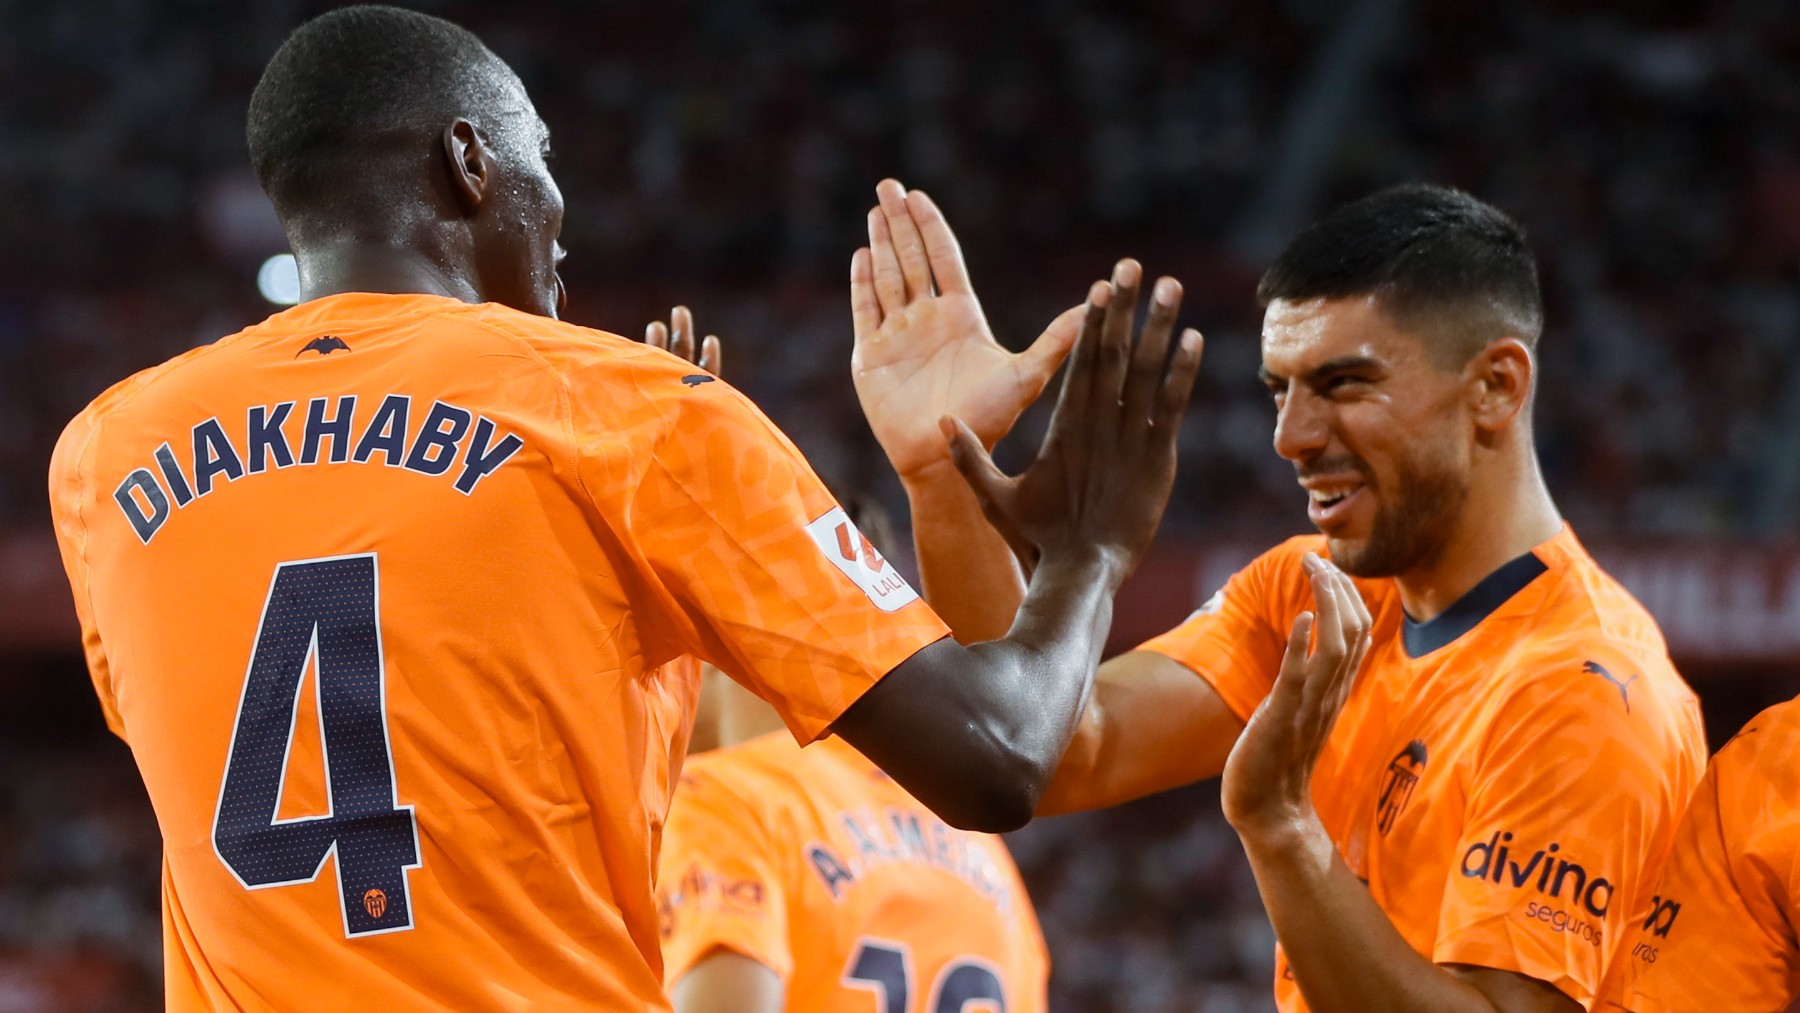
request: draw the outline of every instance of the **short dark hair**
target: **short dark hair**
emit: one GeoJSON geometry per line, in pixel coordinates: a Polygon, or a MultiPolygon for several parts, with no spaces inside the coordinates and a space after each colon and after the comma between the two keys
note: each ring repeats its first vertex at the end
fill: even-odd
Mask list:
{"type": "Polygon", "coordinates": [[[1263,275],[1257,292],[1260,303],[1371,295],[1395,321],[1432,339],[1434,357],[1441,365],[1460,366],[1489,342],[1509,335],[1534,344],[1542,328],[1543,312],[1536,260],[1521,226],[1499,210],[1457,189],[1415,182],[1386,189],[1342,206],[1298,234],[1263,275]]]}
{"type": "Polygon", "coordinates": [[[496,91],[495,71],[506,66],[471,32],[440,18],[390,6],[364,5],[335,9],[303,24],[292,32],[268,63],[250,99],[247,121],[248,152],[258,179],[283,217],[316,203],[341,176],[333,171],[368,156],[372,146],[387,140],[430,140],[455,116],[474,118],[496,91]]]}

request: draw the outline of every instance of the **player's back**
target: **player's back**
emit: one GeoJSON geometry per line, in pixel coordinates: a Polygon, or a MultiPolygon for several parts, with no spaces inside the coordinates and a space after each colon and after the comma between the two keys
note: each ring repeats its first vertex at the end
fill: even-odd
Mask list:
{"type": "Polygon", "coordinates": [[[773,969],[785,981],[787,1011],[863,1010],[890,1013],[960,1013],[967,1005],[1025,1013],[1044,1009],[1049,966],[1039,926],[1012,861],[999,837],[950,829],[860,754],[834,737],[802,749],[779,733],[691,758],[671,811],[660,885],[666,967],[671,985],[715,949],[736,951],[773,969]]]}
{"type": "Polygon", "coordinates": [[[675,614],[618,517],[655,509],[635,484],[667,422],[660,398],[687,396],[680,362],[639,345],[504,309],[427,296],[349,294],[312,302],[119,384],[68,427],[52,467],[52,495],[95,680],[111,724],[133,747],[165,838],[165,944],[171,1008],[344,1008],[375,1000],[388,1009],[642,1008],[662,1005],[650,883],[671,761],[685,746],[694,688],[691,667],[665,668],[675,614]],[[569,375],[608,395],[613,434],[582,434],[570,423],[569,375]]]}

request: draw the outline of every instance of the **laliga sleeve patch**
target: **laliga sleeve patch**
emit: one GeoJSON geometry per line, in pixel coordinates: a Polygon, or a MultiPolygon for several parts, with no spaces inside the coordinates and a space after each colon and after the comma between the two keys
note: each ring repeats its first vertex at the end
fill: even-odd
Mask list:
{"type": "Polygon", "coordinates": [[[805,530],[826,557],[865,593],[871,602],[885,612],[893,612],[916,600],[918,595],[891,564],[886,561],[871,542],[858,530],[841,507],[836,507],[806,525],[805,530]]]}

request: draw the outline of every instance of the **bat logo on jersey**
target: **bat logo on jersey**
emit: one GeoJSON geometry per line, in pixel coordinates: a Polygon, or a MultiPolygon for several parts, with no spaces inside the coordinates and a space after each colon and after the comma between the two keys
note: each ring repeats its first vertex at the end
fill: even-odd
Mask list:
{"type": "Polygon", "coordinates": [[[1627,713],[1631,714],[1631,707],[1628,694],[1630,684],[1640,677],[1637,673],[1622,681],[1617,678],[1605,667],[1594,661],[1588,660],[1583,663],[1582,670],[1586,673],[1598,675],[1616,687],[1619,691],[1627,713]]]}
{"type": "Polygon", "coordinates": [[[716,377],[705,374],[692,374],[681,377],[681,382],[685,385],[691,388],[706,383],[714,382],[716,377]]]}
{"type": "Polygon", "coordinates": [[[341,338],[331,335],[326,335],[311,340],[296,353],[295,358],[308,351],[318,352],[322,356],[328,356],[339,349],[347,352],[353,350],[341,338]]]}
{"type": "Polygon", "coordinates": [[[363,906],[371,918],[378,919],[386,912],[388,900],[385,892],[379,889],[370,889],[363,896],[363,906]]]}
{"type": "Polygon", "coordinates": [[[1387,835],[1405,807],[1426,766],[1428,756],[1426,744],[1420,740],[1413,740],[1393,758],[1387,769],[1386,778],[1377,803],[1378,829],[1383,836],[1387,835]]]}
{"type": "Polygon", "coordinates": [[[826,557],[861,589],[873,604],[885,612],[895,611],[916,600],[918,595],[894,568],[890,566],[875,547],[855,526],[841,507],[834,508],[805,526],[806,532],[826,557]]]}

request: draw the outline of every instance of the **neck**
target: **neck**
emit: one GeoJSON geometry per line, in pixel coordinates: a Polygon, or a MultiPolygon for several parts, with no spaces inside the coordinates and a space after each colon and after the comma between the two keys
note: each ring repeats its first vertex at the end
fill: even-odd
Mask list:
{"type": "Polygon", "coordinates": [[[1394,578],[1407,614],[1420,623],[1436,617],[1494,571],[1559,533],[1563,522],[1543,480],[1535,455],[1526,451],[1513,467],[1475,469],[1489,473],[1472,489],[1449,541],[1435,562],[1394,578]]]}
{"type": "Polygon", "coordinates": [[[302,302],[347,292],[439,295],[470,303],[483,301],[468,271],[456,269],[456,259],[440,244],[413,244],[390,238],[337,237],[325,240],[294,244],[300,274],[302,302]]]}

